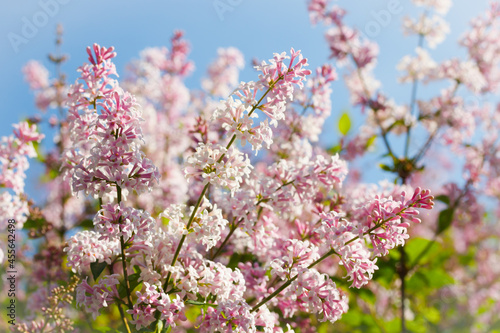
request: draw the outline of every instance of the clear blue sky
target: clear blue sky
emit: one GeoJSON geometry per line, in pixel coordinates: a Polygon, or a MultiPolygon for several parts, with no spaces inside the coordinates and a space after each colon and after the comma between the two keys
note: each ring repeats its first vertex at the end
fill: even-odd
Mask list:
{"type": "MultiPolygon", "coordinates": [[[[312,68],[328,61],[329,52],[323,37],[324,30],[322,26],[312,27],[309,22],[305,0],[195,0],[141,1],[118,0],[101,1],[53,0],[27,1],[3,1],[0,7],[0,111],[0,136],[11,134],[11,124],[35,113],[33,97],[21,74],[21,67],[31,59],[39,60],[51,69],[46,55],[54,50],[54,34],[57,23],[62,23],[65,29],[63,51],[71,56],[63,69],[68,75],[68,81],[73,82],[76,77],[76,67],[86,61],[85,47],[95,42],[107,46],[115,46],[118,55],[116,62],[119,71],[123,73],[124,65],[146,47],[167,45],[174,29],[183,29],[192,47],[191,59],[195,62],[196,70],[186,81],[189,88],[198,88],[200,78],[204,75],[207,64],[214,59],[218,47],[235,46],[243,52],[247,65],[240,78],[245,81],[255,79],[249,64],[252,58],[267,59],[275,52],[287,51],[292,47],[302,50],[312,68]],[[12,33],[23,37],[23,26],[38,19],[38,31],[25,39],[27,43],[18,45],[17,53],[9,40],[12,33]],[[46,15],[45,20],[41,3],[58,3],[58,8],[50,7],[52,16],[46,15]],[[217,11],[216,5],[225,2],[230,10],[223,13],[217,11]]],[[[389,25],[380,27],[380,33],[374,38],[380,45],[381,52],[376,74],[383,84],[383,90],[400,102],[408,101],[411,87],[397,85],[395,66],[401,57],[416,46],[416,38],[404,38],[399,28],[404,15],[414,15],[417,10],[408,0],[399,0],[404,12],[391,18],[389,25]]],[[[466,28],[469,20],[487,8],[488,0],[456,1],[446,18],[450,22],[452,32],[445,43],[438,46],[433,55],[436,60],[463,55],[463,51],[457,48],[456,41],[466,28]]],[[[389,0],[342,0],[336,2],[348,10],[347,22],[363,30],[367,23],[375,20],[373,13],[387,8],[389,0]]],[[[335,83],[333,101],[334,108],[332,118],[326,124],[328,129],[336,128],[339,111],[349,107],[347,93],[342,83],[335,83]]],[[[323,143],[332,143],[335,139],[331,129],[322,138],[323,143]]],[[[29,185],[28,192],[37,197],[35,188],[29,185]]],[[[30,172],[28,182],[33,181],[34,173],[30,172]]],[[[354,127],[361,123],[357,120],[354,127]]]]}

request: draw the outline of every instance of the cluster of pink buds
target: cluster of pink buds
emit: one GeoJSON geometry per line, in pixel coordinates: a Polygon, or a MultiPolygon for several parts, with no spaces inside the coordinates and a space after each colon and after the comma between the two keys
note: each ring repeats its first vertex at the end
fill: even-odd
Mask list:
{"type": "Polygon", "coordinates": [[[140,193],[150,190],[153,183],[158,181],[159,175],[158,170],[149,159],[145,158],[140,150],[142,143],[142,132],[140,128],[141,114],[133,96],[123,91],[111,76],[116,74],[116,69],[111,60],[116,55],[111,48],[106,48],[96,45],[92,48],[87,48],[90,64],[86,64],[80,67],[81,76],[74,85],[70,87],[69,102],[70,114],[68,118],[72,131],[73,148],[67,153],[67,163],[63,167],[71,167],[73,191],[77,193],[81,191],[101,198],[115,190],[119,186],[122,190],[133,191],[140,193]]]}
{"type": "MultiPolygon", "coordinates": [[[[0,143],[0,188],[7,189],[0,192],[0,212],[4,218],[0,223],[0,230],[5,230],[7,226],[7,218],[15,219],[18,227],[22,227],[27,218],[28,212],[28,206],[26,201],[22,196],[25,184],[24,181],[26,177],[25,172],[29,167],[28,158],[32,158],[37,156],[33,143],[39,143],[45,136],[37,132],[37,126],[22,121],[21,123],[14,125],[14,134],[7,137],[2,137],[0,143]]],[[[3,253],[0,249],[0,262],[3,262],[3,253]]]]}

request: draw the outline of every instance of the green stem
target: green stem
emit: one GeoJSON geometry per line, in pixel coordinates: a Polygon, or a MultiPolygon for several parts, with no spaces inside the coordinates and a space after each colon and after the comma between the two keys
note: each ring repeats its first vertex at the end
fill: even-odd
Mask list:
{"type": "MultiPolygon", "coordinates": [[[[186,224],[186,228],[188,231],[193,221],[197,211],[202,201],[209,186],[208,182],[204,187],[192,212],[189,220],[187,226],[186,224]]],[[[180,240],[174,255],[171,265],[172,267],[176,264],[180,251],[187,236],[186,234],[183,234],[180,240]]],[[[169,272],[165,281],[163,288],[166,292],[166,287],[167,287],[171,276],[171,272],[169,272]]]]}
{"type": "MultiPolygon", "coordinates": [[[[412,83],[412,90],[410,104],[410,115],[413,115],[415,112],[415,108],[416,100],[418,85],[418,80],[415,78],[413,78],[412,83]]],[[[408,126],[407,129],[404,154],[405,158],[409,157],[408,156],[410,143],[411,135],[411,126],[408,126]]],[[[419,36],[418,45],[421,48],[423,44],[424,37],[421,33],[419,36]]]]}
{"type": "MultiPolygon", "coordinates": [[[[126,289],[128,305],[129,308],[132,308],[132,303],[129,283],[128,276],[126,261],[125,250],[125,242],[122,234],[120,237],[120,243],[122,264],[124,275],[125,289],[126,289]]],[[[118,204],[120,204],[122,200],[122,192],[121,187],[117,184],[116,183],[117,191],[117,198],[118,204]]],[[[120,234],[122,231],[121,224],[122,220],[121,216],[120,215],[119,222],[120,234]]]]}
{"type": "Polygon", "coordinates": [[[128,322],[125,315],[123,310],[120,304],[118,304],[118,307],[122,321],[127,331],[127,333],[131,333],[130,326],[129,328],[128,322]]]}
{"type": "MultiPolygon", "coordinates": [[[[216,252],[211,258],[211,260],[214,260],[221,252],[227,243],[229,239],[242,221],[244,221],[242,217],[237,223],[237,224],[231,227],[230,231],[221,245],[216,252]]],[[[275,191],[276,192],[284,187],[294,183],[295,180],[292,180],[278,187],[275,191]]],[[[261,205],[258,210],[257,217],[257,221],[259,220],[263,211],[263,207],[261,205]]],[[[266,199],[260,199],[256,204],[256,206],[258,206],[266,199]]]]}
{"type": "Polygon", "coordinates": [[[227,244],[229,240],[229,239],[242,221],[243,221],[243,218],[242,218],[235,224],[234,225],[234,221],[227,236],[226,236],[224,240],[213,256],[211,258],[212,262],[218,255],[220,255],[222,251],[227,244]]]}
{"type": "MultiPolygon", "coordinates": [[[[413,160],[415,164],[423,157],[426,152],[430,147],[437,133],[439,128],[436,128],[429,136],[424,144],[414,157],[413,160]]],[[[451,95],[450,99],[454,97],[461,83],[456,81],[455,80],[455,85],[451,95]]],[[[437,114],[442,111],[441,110],[440,108],[436,113],[437,114]]]]}
{"type": "MultiPolygon", "coordinates": [[[[124,312],[121,306],[122,304],[126,304],[120,299],[118,298],[116,299],[117,303],[117,306],[119,310],[122,321],[127,330],[127,333],[129,333],[131,332],[124,312]]],[[[110,264],[112,265],[108,265],[108,268],[110,272],[110,274],[114,274],[114,271],[113,266],[114,262],[110,264]]],[[[90,324],[91,321],[89,319],[89,325],[92,327],[90,324]]],[[[85,313],[86,314],[85,316],[87,317],[87,314],[85,313]]]]}
{"type": "Polygon", "coordinates": [[[406,265],[406,254],[403,246],[399,247],[400,256],[400,260],[398,270],[399,277],[401,282],[400,288],[401,298],[401,332],[406,333],[405,307],[406,292],[406,288],[405,284],[406,278],[408,271],[406,265]]]}
{"type": "MultiPolygon", "coordinates": [[[[437,240],[437,237],[440,235],[439,228],[435,231],[433,239],[432,239],[426,246],[417,256],[408,269],[408,273],[409,272],[413,270],[418,266],[420,261],[424,256],[431,248],[437,240]]],[[[462,200],[469,190],[469,187],[472,186],[472,181],[469,179],[465,185],[464,188],[459,195],[455,200],[452,205],[448,206],[454,211],[459,206],[462,200]]],[[[481,168],[484,163],[483,159],[481,166],[481,168]]]]}
{"type": "MultiPolygon", "coordinates": [[[[356,71],[360,80],[362,87],[364,93],[367,100],[372,101],[372,98],[368,88],[365,80],[362,74],[360,65],[357,61],[352,52],[349,52],[349,55],[353,61],[356,67],[356,71]]],[[[389,155],[394,159],[396,159],[395,155],[394,155],[389,142],[387,138],[387,133],[380,122],[376,114],[376,110],[374,110],[375,114],[375,118],[377,125],[380,129],[382,138],[387,149],[389,155]]],[[[343,36],[345,36],[341,24],[337,23],[337,27],[338,27],[343,36]]],[[[350,50],[352,50],[352,46],[347,43],[350,50]]],[[[345,40],[348,40],[347,36],[345,40]]]]}
{"type": "MultiPolygon", "coordinates": [[[[274,292],[252,308],[251,312],[254,312],[260,307],[276,296],[282,291],[288,287],[291,283],[297,279],[298,275],[295,276],[288,280],[282,285],[274,292]]],[[[308,269],[312,268],[330,256],[330,255],[337,254],[335,250],[331,249],[326,253],[322,255],[322,256],[307,267],[308,269]]],[[[390,220],[395,217],[389,217],[389,218],[382,220],[373,227],[367,230],[363,235],[364,236],[369,234],[373,231],[377,229],[390,220]]],[[[355,241],[361,237],[356,235],[344,244],[347,245],[355,241]]],[[[398,217],[405,212],[408,208],[412,207],[412,205],[404,209],[397,214],[398,217]]]]}
{"type": "Polygon", "coordinates": [[[438,233],[435,233],[434,237],[433,238],[430,242],[428,242],[426,246],[417,256],[408,269],[408,272],[412,271],[412,270],[418,266],[418,264],[420,261],[424,256],[432,247],[436,241],[437,239],[438,233]]]}
{"type": "MultiPolygon", "coordinates": [[[[208,188],[209,184],[206,184],[203,189],[199,197],[196,205],[191,215],[187,225],[185,229],[189,229],[193,221],[198,208],[201,203],[201,201],[205,194],[208,188]]],[[[277,80],[271,83],[269,87],[254,106],[252,108],[248,114],[250,117],[254,111],[258,108],[260,104],[268,93],[272,90],[276,83],[281,80],[284,76],[280,76],[277,80]]],[[[184,242],[186,238],[186,235],[183,235],[180,240],[179,244],[174,254],[174,257],[172,261],[171,266],[175,266],[177,260],[181,249],[184,242]]],[[[236,134],[233,134],[228,144],[227,143],[226,149],[229,149],[236,139],[236,134]]],[[[163,287],[164,291],[168,285],[171,275],[169,271],[165,282],[163,287]]],[[[225,155],[226,154],[222,154],[218,160],[218,163],[222,162],[225,155]]]]}

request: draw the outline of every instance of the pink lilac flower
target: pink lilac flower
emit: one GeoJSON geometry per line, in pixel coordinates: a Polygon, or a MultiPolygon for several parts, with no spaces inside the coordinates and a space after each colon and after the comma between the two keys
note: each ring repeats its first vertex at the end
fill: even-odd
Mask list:
{"type": "Polygon", "coordinates": [[[231,93],[238,83],[238,78],[239,70],[243,69],[244,65],[244,58],[241,52],[237,49],[233,47],[227,48],[219,48],[217,51],[218,56],[216,60],[208,66],[208,75],[209,77],[202,80],[202,86],[204,90],[215,96],[226,97],[231,93]]]}
{"type": "Polygon", "coordinates": [[[359,71],[353,71],[345,76],[344,79],[345,83],[349,90],[350,98],[350,103],[353,105],[358,105],[365,106],[369,104],[370,98],[380,88],[381,84],[377,79],[375,79],[371,71],[370,71],[365,68],[359,71]]]}
{"type": "Polygon", "coordinates": [[[315,24],[322,22],[327,25],[334,23],[337,24],[342,20],[346,13],[345,10],[336,5],[331,6],[331,8],[328,8],[331,2],[330,0],[310,0],[308,6],[309,16],[312,23],[315,24]]]}
{"type": "Polygon", "coordinates": [[[30,89],[34,90],[38,90],[43,89],[48,87],[50,83],[49,80],[49,72],[41,63],[37,61],[31,60],[23,68],[23,72],[25,76],[25,80],[29,83],[30,89]]]}
{"type": "Polygon", "coordinates": [[[125,207],[123,203],[119,204],[110,204],[102,205],[102,209],[95,215],[94,220],[95,231],[99,233],[101,240],[114,241],[118,240],[123,236],[124,242],[133,241],[141,241],[147,239],[149,234],[153,233],[156,227],[156,221],[147,212],[129,207],[125,207]]]}
{"type": "Polygon", "coordinates": [[[268,264],[271,269],[271,275],[281,277],[279,278],[285,279],[290,278],[298,274],[301,269],[308,266],[313,262],[320,257],[317,247],[308,241],[302,241],[295,239],[288,239],[280,246],[284,255],[281,257],[273,260],[268,264]]]}
{"type": "Polygon", "coordinates": [[[77,225],[86,216],[85,206],[86,202],[83,198],[69,197],[71,193],[71,186],[70,179],[62,177],[57,177],[46,184],[48,194],[46,198],[46,203],[42,210],[42,214],[47,221],[51,221],[51,224],[56,228],[64,228],[67,230],[71,229],[77,225]]]}
{"type": "Polygon", "coordinates": [[[403,20],[403,30],[406,35],[422,35],[428,41],[429,47],[434,48],[439,44],[443,42],[446,36],[450,31],[449,24],[440,16],[436,15],[430,16],[425,14],[421,14],[419,18],[414,19],[406,16],[403,20]]]}
{"type": "MultiPolygon", "coordinates": [[[[24,190],[26,174],[25,173],[29,166],[28,157],[36,157],[37,153],[34,148],[33,143],[35,142],[39,143],[44,138],[43,134],[37,133],[37,125],[30,125],[26,122],[22,122],[14,125],[14,134],[7,137],[2,137],[0,143],[0,187],[7,189],[0,194],[0,211],[3,216],[15,219],[19,228],[21,228],[27,218],[29,212],[27,202],[22,196],[24,190]]],[[[0,225],[0,231],[7,227],[7,219],[3,219],[0,225]]]]}
{"type": "Polygon", "coordinates": [[[101,278],[98,284],[91,286],[87,283],[87,280],[82,281],[76,288],[76,302],[79,307],[84,307],[86,311],[92,314],[93,319],[96,319],[99,314],[99,310],[114,303],[116,299],[120,299],[117,287],[119,284],[119,274],[114,274],[110,275],[107,275],[101,278]]]}
{"type": "MultiPolygon", "coordinates": [[[[229,222],[222,216],[222,210],[217,207],[217,205],[213,205],[205,198],[196,215],[195,221],[188,232],[193,242],[200,244],[206,247],[206,251],[215,246],[216,246],[221,237],[221,233],[229,222]]],[[[191,210],[195,208],[192,206],[191,210]]]]}
{"type": "Polygon", "coordinates": [[[477,93],[481,92],[486,85],[486,81],[479,69],[476,63],[472,61],[460,61],[457,59],[451,59],[446,61],[439,65],[437,72],[434,75],[434,77],[444,79],[450,79],[462,83],[470,89],[473,93],[477,93]]]}
{"type": "MultiPolygon", "coordinates": [[[[297,278],[286,291],[285,295],[300,303],[302,309],[319,316],[318,320],[322,322],[328,321],[332,323],[340,319],[342,315],[348,311],[348,302],[347,298],[342,291],[338,290],[334,282],[325,274],[321,274],[317,270],[302,268],[299,273],[297,278]]],[[[291,317],[293,314],[282,308],[286,317],[291,317]]]]}
{"type": "Polygon", "coordinates": [[[219,303],[217,308],[209,307],[202,317],[203,320],[200,327],[201,332],[208,332],[212,333],[217,332],[232,332],[249,333],[256,332],[255,321],[255,314],[249,311],[251,308],[248,304],[241,300],[230,300],[219,303]]]}
{"type": "Polygon", "coordinates": [[[249,262],[239,262],[238,267],[245,279],[246,290],[245,295],[245,299],[250,299],[248,298],[254,297],[257,299],[263,299],[267,291],[267,285],[269,281],[269,277],[266,274],[267,270],[259,265],[257,262],[253,263],[249,262]]]}
{"type": "Polygon", "coordinates": [[[160,228],[156,228],[156,230],[150,230],[147,235],[141,235],[141,240],[133,242],[127,250],[127,254],[130,258],[130,265],[141,267],[140,280],[152,284],[159,284],[163,283],[166,276],[170,271],[174,279],[179,273],[180,268],[171,266],[172,261],[178,240],[183,233],[169,233],[160,228]]]}
{"type": "Polygon", "coordinates": [[[341,258],[341,263],[345,268],[347,272],[348,281],[352,281],[351,287],[360,288],[368,283],[373,277],[374,271],[379,269],[376,263],[378,258],[371,259],[372,255],[368,249],[359,239],[339,249],[339,254],[341,258]]]}
{"type": "Polygon", "coordinates": [[[269,60],[269,64],[264,61],[254,68],[260,73],[258,82],[242,82],[228,99],[222,102],[212,116],[212,120],[218,122],[223,129],[227,131],[227,134],[241,140],[243,146],[247,141],[252,145],[252,149],[258,151],[264,143],[269,147],[272,142],[272,131],[269,125],[276,127],[279,121],[285,119],[286,103],[294,98],[295,85],[302,89],[304,85],[305,77],[312,72],[304,68],[307,64],[307,59],[303,58],[302,54],[292,48],[290,57],[284,52],[280,54],[275,53],[274,58],[269,60]],[[270,118],[254,127],[252,118],[257,118],[257,108],[270,118]],[[258,91],[264,91],[266,95],[264,100],[256,98],[258,91]],[[286,59],[290,59],[289,64],[284,64],[286,59]]]}
{"type": "Polygon", "coordinates": [[[165,63],[164,68],[168,73],[182,76],[186,76],[194,70],[194,63],[186,59],[190,51],[190,47],[188,42],[183,38],[184,32],[178,30],[174,32],[174,35],[171,39],[172,48],[168,54],[167,59],[165,63]]]}
{"type": "Polygon", "coordinates": [[[204,184],[210,183],[223,188],[228,188],[232,191],[236,190],[245,177],[249,175],[252,167],[247,156],[235,148],[230,148],[229,150],[222,146],[217,144],[204,144],[200,143],[194,154],[187,158],[185,165],[185,174],[187,179],[198,177],[202,178],[204,184]]]}
{"type": "Polygon", "coordinates": [[[498,68],[500,49],[499,45],[495,42],[500,36],[500,30],[498,29],[500,13],[500,8],[497,3],[492,2],[489,9],[486,13],[486,15],[482,15],[475,18],[470,22],[471,27],[460,40],[460,44],[466,47],[470,59],[474,61],[478,67],[486,82],[484,89],[485,92],[496,92],[500,79],[500,71],[498,68]]]}
{"type": "Polygon", "coordinates": [[[348,161],[352,160],[359,156],[363,154],[371,148],[374,148],[371,144],[376,136],[376,129],[372,126],[366,125],[362,125],[359,130],[359,134],[356,135],[344,144],[345,148],[345,152],[343,152],[342,157],[348,161]]]}
{"type": "Polygon", "coordinates": [[[430,195],[430,191],[416,188],[412,196],[408,198],[404,190],[401,194],[399,200],[393,200],[391,197],[387,198],[376,198],[361,208],[361,212],[364,212],[365,218],[361,223],[360,232],[364,232],[382,224],[384,225],[384,229],[376,228],[370,237],[374,246],[374,254],[378,256],[387,255],[388,251],[398,245],[404,245],[404,240],[409,237],[406,232],[409,225],[408,220],[419,224],[421,220],[416,217],[420,212],[415,208],[432,209],[433,205],[433,196],[430,195]]]}
{"type": "Polygon", "coordinates": [[[413,3],[418,6],[424,6],[429,8],[433,8],[438,13],[443,15],[447,13],[452,5],[452,1],[450,0],[412,0],[413,3]]]}
{"type": "Polygon", "coordinates": [[[134,97],[122,90],[110,76],[116,73],[116,69],[110,60],[115,56],[112,48],[107,49],[94,44],[94,55],[88,47],[89,59],[93,66],[85,65],[81,67],[81,79],[89,89],[84,89],[83,83],[77,83],[69,89],[74,91],[70,96],[70,114],[69,119],[73,134],[74,149],[79,149],[80,141],[92,138],[93,144],[82,143],[89,151],[83,155],[80,151],[80,160],[73,170],[72,175],[72,186],[74,192],[83,192],[101,197],[113,190],[111,184],[129,191],[135,190],[138,194],[151,189],[152,184],[158,181],[159,175],[158,170],[149,159],[145,158],[139,149],[142,143],[142,132],[140,128],[140,111],[134,97]]]}
{"type": "Polygon", "coordinates": [[[16,324],[12,329],[13,332],[25,332],[38,333],[42,333],[48,330],[53,330],[60,329],[60,327],[57,327],[56,324],[52,323],[49,322],[44,319],[40,319],[38,320],[34,320],[27,322],[16,322],[16,324]]]}
{"type": "Polygon", "coordinates": [[[139,330],[143,327],[147,327],[156,320],[157,310],[159,313],[160,320],[165,320],[167,325],[175,328],[177,320],[187,320],[183,313],[184,303],[177,294],[172,300],[169,295],[165,294],[159,286],[155,285],[151,285],[147,282],[144,282],[142,288],[143,292],[137,291],[136,294],[138,298],[132,309],[126,311],[133,316],[132,324],[136,324],[136,329],[139,330]]]}
{"type": "Polygon", "coordinates": [[[220,263],[214,262],[207,260],[201,260],[191,261],[185,260],[186,263],[191,263],[191,266],[186,268],[181,274],[179,281],[177,285],[181,290],[188,292],[193,295],[199,294],[203,297],[207,297],[210,295],[216,295],[218,300],[222,301],[234,299],[241,299],[246,289],[245,280],[241,272],[237,268],[233,270],[220,263]]]}
{"type": "Polygon", "coordinates": [[[321,115],[325,118],[329,116],[331,111],[331,101],[330,97],[331,93],[330,83],[337,79],[337,74],[335,70],[332,66],[328,64],[324,64],[324,65],[316,69],[316,75],[308,81],[307,86],[311,91],[311,107],[316,115],[321,115]]]}
{"type": "Polygon", "coordinates": [[[339,256],[342,264],[346,268],[349,281],[353,281],[352,286],[359,288],[367,283],[373,276],[374,271],[379,268],[375,265],[376,259],[371,258],[387,255],[389,250],[399,245],[403,245],[408,238],[407,229],[410,225],[406,220],[418,223],[421,221],[415,216],[419,213],[415,208],[431,209],[433,205],[433,198],[428,190],[416,188],[412,196],[407,196],[405,192],[401,192],[399,200],[393,200],[392,197],[382,198],[377,197],[358,208],[353,217],[360,220],[356,222],[349,222],[340,214],[333,212],[321,215],[322,224],[316,231],[322,239],[326,239],[328,244],[339,256]],[[371,240],[372,249],[368,248],[363,241],[365,237],[371,240]]]}
{"type": "Polygon", "coordinates": [[[170,120],[174,120],[179,115],[186,109],[189,103],[190,99],[190,92],[178,76],[165,75],[161,78],[161,82],[159,84],[161,88],[159,99],[160,107],[164,110],[168,110],[168,116],[170,120]]]}
{"type": "Polygon", "coordinates": [[[403,72],[405,75],[399,78],[399,82],[411,82],[414,80],[422,80],[427,77],[431,76],[436,69],[437,65],[431,58],[428,52],[422,48],[418,47],[416,50],[416,57],[412,57],[408,55],[404,56],[401,60],[397,66],[398,70],[403,72]]]}
{"type": "Polygon", "coordinates": [[[112,260],[120,254],[120,243],[118,239],[108,240],[98,240],[102,235],[94,231],[89,231],[85,230],[80,232],[73,236],[67,241],[68,245],[64,248],[64,252],[68,252],[68,265],[72,270],[74,272],[82,273],[83,269],[87,271],[90,269],[90,264],[96,262],[104,262],[111,264],[112,260]]]}

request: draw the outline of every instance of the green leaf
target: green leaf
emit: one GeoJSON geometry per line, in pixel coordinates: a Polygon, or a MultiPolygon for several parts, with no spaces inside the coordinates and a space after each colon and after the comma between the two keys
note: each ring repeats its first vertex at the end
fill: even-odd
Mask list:
{"type": "Polygon", "coordinates": [[[107,266],[107,263],[103,262],[94,262],[90,264],[91,271],[94,279],[96,282],[98,278],[103,271],[107,266]]]}
{"type": "Polygon", "coordinates": [[[448,196],[444,195],[438,195],[440,196],[436,196],[435,199],[436,200],[440,201],[448,205],[450,204],[450,198],[448,196]]]}
{"type": "Polygon", "coordinates": [[[328,323],[324,322],[325,323],[321,323],[318,328],[317,332],[320,333],[328,333],[329,328],[330,328],[328,323]]]}
{"type": "MultiPolygon", "coordinates": [[[[397,277],[396,269],[396,265],[398,264],[399,259],[388,256],[382,259],[377,261],[377,265],[379,268],[375,273],[373,279],[380,283],[383,287],[387,288],[391,288],[392,281],[397,277]]],[[[390,251],[390,254],[398,252],[396,251],[390,251]]]]}
{"type": "Polygon", "coordinates": [[[428,287],[435,290],[454,283],[454,279],[442,268],[440,266],[439,268],[435,268],[430,270],[426,270],[422,272],[428,282],[428,287]]]}
{"type": "Polygon", "coordinates": [[[429,246],[431,246],[427,250],[423,257],[420,258],[420,262],[424,261],[425,263],[426,258],[434,257],[439,250],[439,245],[435,242],[426,239],[420,238],[414,238],[407,243],[404,248],[406,253],[408,257],[408,262],[414,263],[418,256],[429,246]]]}
{"type": "Polygon", "coordinates": [[[449,228],[452,222],[454,213],[454,209],[450,208],[449,208],[442,210],[439,215],[438,222],[438,227],[437,234],[439,234],[446,230],[448,228],[449,228]]]}
{"type": "Polygon", "coordinates": [[[386,171],[391,172],[393,171],[392,168],[384,164],[379,164],[380,168],[386,171]]]}
{"type": "Polygon", "coordinates": [[[439,267],[438,268],[428,269],[421,269],[419,270],[407,280],[407,286],[409,291],[420,292],[425,292],[424,290],[428,289],[435,290],[454,283],[454,280],[443,268],[439,267]]]}
{"type": "Polygon", "coordinates": [[[167,226],[169,224],[170,220],[170,219],[164,216],[162,216],[161,219],[163,225],[167,226]]]}
{"type": "Polygon", "coordinates": [[[46,225],[46,223],[45,219],[41,218],[33,219],[28,218],[28,219],[25,223],[24,222],[23,229],[27,230],[32,229],[39,229],[44,226],[46,225]]]}
{"type": "Polygon", "coordinates": [[[374,293],[370,290],[365,288],[360,288],[359,291],[359,297],[365,301],[370,304],[375,304],[375,302],[376,298],[374,293]]]}
{"type": "Polygon", "coordinates": [[[340,118],[338,126],[339,126],[339,132],[345,136],[349,131],[351,127],[351,121],[349,116],[347,112],[344,112],[340,118]]]}
{"type": "Polygon", "coordinates": [[[256,257],[251,254],[245,253],[247,254],[240,254],[235,252],[230,258],[229,262],[226,267],[233,269],[237,267],[240,262],[252,262],[256,261],[256,257]]]}
{"type": "Polygon", "coordinates": [[[350,325],[355,326],[359,326],[361,323],[362,315],[360,315],[359,311],[349,311],[342,315],[342,320],[349,323],[350,325]]]}
{"type": "Polygon", "coordinates": [[[120,333],[120,331],[114,328],[106,327],[97,327],[99,328],[94,328],[95,331],[105,333],[111,333],[109,332],[116,333],[120,333]]]}
{"type": "Polygon", "coordinates": [[[128,276],[128,277],[130,289],[131,292],[141,283],[138,281],[140,277],[140,273],[135,273],[128,276]]]}
{"type": "Polygon", "coordinates": [[[438,324],[440,322],[441,318],[439,310],[433,307],[429,307],[425,309],[425,318],[429,321],[434,324],[438,324]]]}
{"type": "Polygon", "coordinates": [[[333,155],[338,153],[340,152],[342,148],[340,144],[338,144],[336,145],[331,147],[327,150],[329,154],[333,155]]]}
{"type": "Polygon", "coordinates": [[[372,136],[367,140],[366,146],[365,148],[367,149],[371,147],[373,144],[374,146],[375,141],[377,137],[376,135],[372,136]]]}
{"type": "Polygon", "coordinates": [[[429,282],[424,274],[420,271],[416,271],[415,274],[410,277],[406,282],[406,286],[407,290],[412,292],[416,291],[420,291],[424,290],[426,286],[428,286],[429,282]]]}
{"type": "Polygon", "coordinates": [[[80,222],[79,226],[85,229],[92,229],[94,226],[93,220],[89,219],[86,219],[81,222],[80,222]]]}
{"type": "MultiPolygon", "coordinates": [[[[135,273],[130,275],[129,274],[128,278],[130,289],[131,294],[133,291],[140,283],[138,280],[140,277],[140,273],[135,273]]],[[[118,290],[119,295],[123,298],[127,296],[126,288],[124,282],[122,283],[120,283],[118,290]]]]}
{"type": "Polygon", "coordinates": [[[162,332],[164,327],[163,326],[163,320],[158,320],[157,323],[155,332],[159,332],[160,333],[162,332]]]}
{"type": "Polygon", "coordinates": [[[36,153],[36,158],[39,162],[43,163],[45,162],[45,158],[41,150],[41,146],[39,142],[34,141],[32,142],[33,146],[33,147],[36,153]]]}
{"type": "Polygon", "coordinates": [[[195,323],[197,319],[201,314],[201,307],[195,306],[191,306],[193,307],[187,307],[184,313],[188,321],[192,323],[195,323]]]}
{"type": "Polygon", "coordinates": [[[190,300],[186,300],[185,303],[195,305],[202,306],[206,306],[207,304],[206,302],[202,301],[190,300]]]}

